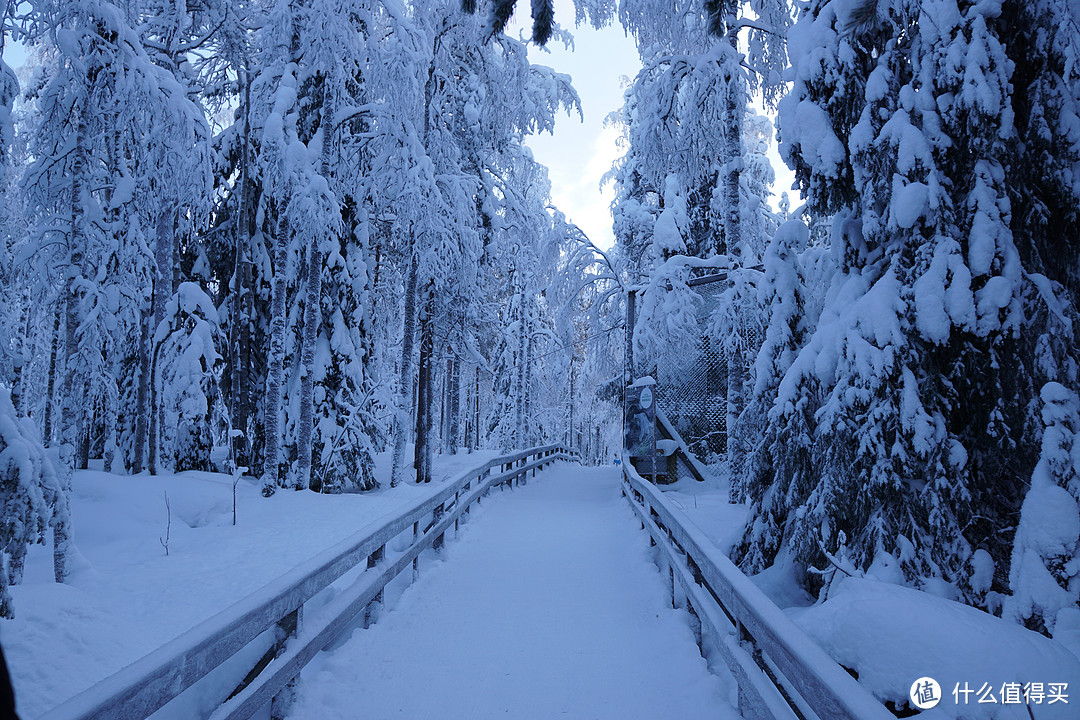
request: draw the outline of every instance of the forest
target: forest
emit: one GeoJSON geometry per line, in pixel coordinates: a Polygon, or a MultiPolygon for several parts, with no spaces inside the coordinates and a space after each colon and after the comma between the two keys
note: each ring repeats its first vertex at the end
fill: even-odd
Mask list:
{"type": "Polygon", "coordinates": [[[266,497],[282,491],[355,492],[375,490],[374,456],[389,452],[392,484],[429,482],[434,454],[565,441],[597,465],[620,450],[623,386],[706,344],[723,355],[724,442],[701,458],[730,482],[731,501],[749,503],[748,521],[731,558],[748,574],[788,562],[811,593],[824,593],[839,575],[866,574],[944,595],[1052,636],[1058,614],[1080,603],[1080,419],[1077,294],[1080,290],[1080,31],[1075,3],[1059,0],[575,0],[575,18],[557,16],[551,0],[531,0],[531,38],[506,33],[515,0],[116,0],[33,0],[6,5],[2,38],[30,54],[18,73],[4,63],[0,81],[0,283],[1,614],[11,614],[7,586],[19,583],[28,544],[51,541],[57,583],[70,573],[72,477],[93,462],[119,475],[209,470],[256,479],[266,497]],[[614,248],[602,250],[551,204],[548,174],[524,142],[569,121],[582,109],[571,78],[528,60],[527,45],[570,41],[574,24],[619,25],[636,41],[642,65],[616,118],[625,153],[612,169],[614,248]],[[702,338],[692,278],[721,273],[726,281],[702,338]],[[797,186],[780,190],[765,151],[775,136],[797,186]],[[630,292],[638,299],[633,327],[625,327],[630,292]]]}

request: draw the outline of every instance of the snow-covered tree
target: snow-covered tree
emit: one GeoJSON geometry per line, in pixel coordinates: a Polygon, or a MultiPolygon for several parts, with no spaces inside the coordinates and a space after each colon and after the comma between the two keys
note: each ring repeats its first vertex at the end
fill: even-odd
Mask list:
{"type": "Polygon", "coordinates": [[[787,517],[785,486],[777,481],[782,478],[795,487],[809,483],[814,472],[810,457],[812,438],[805,425],[793,423],[785,427],[785,433],[774,433],[772,425],[775,420],[773,406],[778,384],[792,365],[810,330],[806,316],[806,289],[797,258],[809,239],[808,228],[798,220],[790,220],[779,229],[765,253],[764,274],[759,290],[768,321],[761,347],[756,356],[752,370],[753,384],[745,410],[737,422],[736,436],[759,439],[747,449],[744,474],[732,477],[732,499],[736,501],[751,497],[753,525],[748,528],[739,552],[744,558],[744,567],[757,572],[769,564],[783,539],[783,530],[787,517]],[[779,470],[774,464],[782,461],[787,465],[779,470]]]}
{"type": "MultiPolygon", "coordinates": [[[[1037,456],[1037,430],[1030,421],[1037,388],[1048,380],[1074,381],[1076,349],[1044,340],[1050,322],[1071,329],[1076,307],[1063,291],[1073,271],[1048,267],[1038,246],[1047,239],[1027,221],[1060,222],[1067,237],[1076,230],[1076,187],[1065,167],[1076,159],[1075,92],[1069,89],[1064,51],[1042,31],[1058,11],[1049,4],[846,2],[823,0],[804,6],[790,40],[792,90],[780,104],[781,151],[795,172],[812,214],[836,217],[830,239],[835,266],[820,315],[790,367],[771,370],[777,380],[766,440],[775,480],[749,486],[754,508],[739,557],[747,567],[767,566],[784,546],[806,565],[822,561],[823,553],[846,552],[860,570],[878,561],[897,565],[915,585],[945,580],[972,603],[986,594],[973,588],[971,562],[979,548],[1003,568],[1011,551],[1000,529],[1012,526],[1023,478],[1030,476],[1037,456]],[[1032,170],[1023,141],[1054,144],[1053,161],[1032,170]],[[755,538],[776,498],[781,499],[769,548],[754,548],[755,538]],[[1047,103],[1034,112],[1018,87],[1021,77],[1047,93],[1047,103]]],[[[1000,593],[1005,575],[993,579],[1000,593]]]]}
{"type": "Polygon", "coordinates": [[[44,534],[50,521],[63,522],[68,519],[62,515],[63,507],[55,517],[51,511],[62,491],[51,462],[46,456],[44,447],[33,423],[24,416],[20,417],[11,402],[10,393],[7,389],[0,389],[0,552],[6,562],[0,562],[0,617],[9,618],[15,617],[8,586],[21,583],[27,546],[44,541],[44,534]]]}
{"type": "MultiPolygon", "coordinates": [[[[63,279],[64,328],[61,424],[61,486],[68,491],[79,445],[85,461],[92,411],[115,404],[117,348],[127,327],[125,291],[137,286],[146,257],[138,222],[129,222],[134,201],[149,201],[150,169],[169,157],[168,146],[190,132],[194,120],[186,93],[171,75],[151,61],[124,13],[108,2],[59,3],[34,6],[32,39],[55,49],[55,61],[37,97],[38,117],[32,149],[33,164],[24,175],[23,186],[36,215],[27,250],[50,254],[63,279]]],[[[66,521],[54,523],[58,581],[66,577],[65,558],[71,536],[66,521]]]]}
{"type": "Polygon", "coordinates": [[[216,371],[221,357],[217,349],[222,343],[217,311],[210,298],[197,283],[185,282],[179,286],[176,293],[166,306],[164,320],[155,333],[154,344],[158,349],[157,360],[163,368],[158,387],[154,388],[155,399],[162,412],[161,445],[168,464],[175,472],[195,469],[204,470],[210,467],[210,456],[214,443],[211,412],[217,394],[216,371]]]}
{"type": "Polygon", "coordinates": [[[1049,382],[1041,389],[1043,428],[1041,453],[1031,479],[1031,485],[1024,499],[1010,557],[1009,584],[1012,594],[1005,601],[1005,612],[1012,619],[1038,631],[1053,633],[1059,612],[1065,608],[1076,608],[1080,603],[1080,464],[1080,400],[1075,392],[1056,382],[1049,382]]]}

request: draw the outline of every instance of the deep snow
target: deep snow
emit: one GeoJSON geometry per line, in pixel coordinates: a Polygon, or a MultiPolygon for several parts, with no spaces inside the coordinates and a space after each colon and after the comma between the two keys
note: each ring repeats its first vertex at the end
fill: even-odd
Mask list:
{"type": "MultiPolygon", "coordinates": [[[[800,586],[790,559],[785,554],[777,563],[750,579],[837,662],[857,673],[859,682],[881,701],[907,705],[912,684],[920,677],[933,677],[942,688],[939,705],[919,713],[919,717],[954,720],[1075,720],[1080,714],[1080,611],[1065,614],[1054,640],[956,601],[874,578],[852,577],[836,583],[826,599],[817,602],[800,586]],[[1052,682],[1058,689],[1058,697],[1049,693],[1052,682]]],[[[725,554],[741,537],[748,506],[729,504],[724,467],[703,482],[685,480],[664,488],[664,495],[686,519],[696,525],[725,554]]]]}
{"type": "Polygon", "coordinates": [[[868,578],[850,577],[834,585],[827,600],[810,608],[789,610],[794,620],[836,660],[859,673],[859,682],[882,701],[907,702],[912,682],[923,676],[934,678],[941,687],[940,704],[919,714],[927,720],[962,718],[966,720],[1074,720],[1080,716],[1080,661],[1061,643],[961,603],[916,590],[868,578]],[[1051,698],[1050,685],[1064,684],[1063,697],[1051,698]],[[1041,688],[1042,700],[1030,693],[1033,687],[1041,688]],[[1026,685],[1031,703],[1024,702],[1026,685]]]}

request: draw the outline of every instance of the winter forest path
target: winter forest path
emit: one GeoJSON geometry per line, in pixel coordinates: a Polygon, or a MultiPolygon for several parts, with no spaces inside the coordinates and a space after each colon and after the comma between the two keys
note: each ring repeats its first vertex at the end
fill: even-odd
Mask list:
{"type": "Polygon", "coordinates": [[[431,563],[379,621],[315,660],[304,672],[291,718],[298,720],[437,718],[451,720],[579,718],[583,719],[738,718],[724,680],[708,671],[682,610],[672,610],[650,552],[648,539],[620,494],[618,470],[559,465],[538,475],[528,485],[497,494],[477,509],[457,540],[446,543],[442,560],[431,563]]]}

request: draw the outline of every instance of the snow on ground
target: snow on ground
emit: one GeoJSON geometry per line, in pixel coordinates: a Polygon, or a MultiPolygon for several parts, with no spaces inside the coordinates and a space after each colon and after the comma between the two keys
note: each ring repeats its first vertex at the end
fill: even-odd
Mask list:
{"type": "Polygon", "coordinates": [[[709,671],[696,645],[683,611],[671,609],[647,541],[619,492],[617,469],[555,466],[516,490],[496,493],[477,510],[456,541],[448,542],[442,558],[423,567],[419,580],[404,591],[397,604],[368,630],[356,630],[349,641],[317,658],[304,673],[298,700],[290,716],[295,720],[430,718],[481,720],[485,718],[608,718],[620,720],[671,718],[738,718],[728,701],[732,688],[709,671]]]}
{"type": "Polygon", "coordinates": [[[665,496],[682,515],[696,526],[725,554],[737,543],[741,536],[748,508],[747,504],[733,504],[729,502],[729,490],[727,482],[715,476],[708,476],[704,482],[689,478],[685,478],[669,485],[661,486],[665,496]]]}
{"type": "MultiPolygon", "coordinates": [[[[264,499],[253,481],[241,480],[237,487],[238,525],[232,526],[232,479],[225,475],[198,472],[153,476],[121,476],[92,470],[76,472],[73,482],[73,522],[76,542],[84,560],[67,585],[52,583],[51,546],[31,547],[23,584],[12,588],[16,619],[0,623],[0,639],[12,674],[20,716],[30,720],[124,667],[377,519],[431,491],[411,484],[364,494],[328,495],[283,491],[264,499]],[[166,536],[166,491],[172,511],[168,556],[160,541],[166,536]]],[[[437,481],[484,463],[494,452],[436,457],[437,481]]]]}
{"type": "Polygon", "coordinates": [[[833,658],[859,673],[859,682],[883,701],[907,702],[911,686],[918,678],[931,677],[941,686],[941,699],[938,705],[919,714],[928,720],[954,719],[1074,720],[1080,716],[1080,661],[1060,643],[979,610],[925,592],[865,578],[852,577],[833,586],[828,600],[812,607],[788,612],[799,626],[820,643],[833,658]],[[1037,683],[1042,694],[1041,702],[1024,703],[1024,684],[1037,683]],[[1067,702],[1051,701],[1051,684],[1066,683],[1067,702]]]}
{"type": "MultiPolygon", "coordinates": [[[[670,609],[646,542],[617,491],[618,469],[563,469],[548,470],[524,488],[496,495],[480,507],[439,561],[426,563],[416,586],[391,588],[383,619],[317,659],[307,671],[295,718],[410,717],[714,717],[735,716],[728,702],[732,688],[706,670],[682,612],[670,609]],[[431,689],[415,693],[418,677],[431,689]]],[[[73,514],[82,564],[67,586],[51,582],[51,547],[32,548],[23,585],[13,587],[16,619],[0,623],[0,633],[23,718],[30,720],[135,660],[368,524],[431,491],[411,485],[357,496],[282,492],[266,500],[247,479],[238,485],[238,526],[232,527],[232,479],[212,473],[127,477],[85,470],[74,477],[73,514]],[[166,533],[165,491],[172,513],[168,556],[159,541],[166,533]]],[[[1066,720],[1080,716],[1080,659],[1080,613],[1055,641],[949,600],[900,586],[854,577],[834,586],[827,601],[812,606],[784,563],[753,580],[837,661],[859,673],[860,682],[881,699],[904,703],[913,680],[928,675],[941,683],[942,701],[926,718],[1066,720]],[[1041,704],[1001,702],[1014,683],[1041,683],[1041,704]],[[1051,684],[1067,683],[1068,704],[1051,702],[1051,684]],[[993,690],[994,704],[988,704],[983,685],[993,690]]],[[[739,537],[747,508],[727,503],[727,487],[720,481],[683,481],[664,489],[672,504],[726,552],[739,537]]],[[[438,457],[435,477],[444,480],[488,460],[491,453],[438,457]]],[[[388,475],[387,463],[381,461],[376,474],[388,475]]]]}

